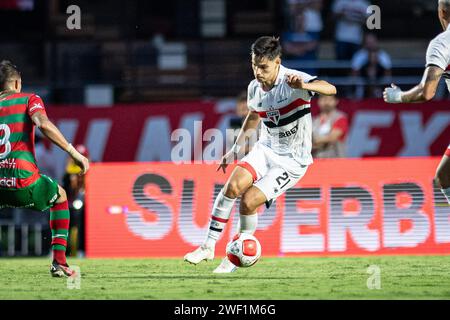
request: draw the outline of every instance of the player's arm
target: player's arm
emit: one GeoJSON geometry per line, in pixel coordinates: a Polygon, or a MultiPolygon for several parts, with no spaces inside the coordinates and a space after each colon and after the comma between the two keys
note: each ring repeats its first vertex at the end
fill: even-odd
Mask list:
{"type": "Polygon", "coordinates": [[[60,131],[48,118],[45,113],[39,112],[35,112],[31,117],[33,122],[47,138],[63,150],[67,152],[72,157],[76,164],[80,166],[85,174],[89,168],[89,162],[87,158],[82,155],[68,142],[60,131]]]}
{"type": "Polygon", "coordinates": [[[336,95],[337,91],[336,87],[324,80],[314,80],[310,82],[306,83],[304,81],[299,75],[289,74],[286,80],[288,84],[291,88],[307,90],[313,92],[324,95],[336,95]]]}
{"type": "Polygon", "coordinates": [[[400,88],[393,84],[392,84],[390,88],[386,88],[383,93],[383,97],[386,103],[416,103],[430,101],[434,97],[440,80],[444,72],[444,70],[437,66],[431,65],[426,68],[421,82],[413,88],[411,90],[403,92],[400,88]]]}
{"type": "Polygon", "coordinates": [[[257,128],[260,121],[260,117],[257,112],[249,111],[244,121],[234,145],[232,148],[233,151],[238,152],[238,150],[236,149],[244,148],[245,144],[245,139],[248,135],[249,130],[253,131],[257,128]]]}
{"type": "Polygon", "coordinates": [[[240,151],[240,149],[245,147],[245,140],[248,135],[248,133],[252,134],[256,134],[256,129],[260,121],[260,117],[257,112],[249,111],[246,117],[240,130],[237,138],[235,143],[231,149],[224,155],[219,166],[216,170],[222,169],[225,174],[226,168],[230,162],[234,160],[234,155],[240,151]]]}

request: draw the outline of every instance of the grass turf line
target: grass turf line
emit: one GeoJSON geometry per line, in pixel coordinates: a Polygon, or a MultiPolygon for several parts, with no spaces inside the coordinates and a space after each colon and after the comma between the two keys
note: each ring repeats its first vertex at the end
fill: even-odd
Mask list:
{"type": "Polygon", "coordinates": [[[68,290],[66,279],[51,278],[49,272],[49,260],[42,258],[0,258],[0,299],[195,299],[363,299],[450,299],[450,256],[379,256],[367,257],[263,258],[254,266],[247,269],[239,269],[236,273],[221,275],[212,274],[212,270],[220,263],[220,259],[194,266],[186,263],[179,259],[69,259],[69,264],[81,267],[81,289],[68,290]],[[381,270],[381,290],[368,290],[367,285],[368,274],[366,269],[371,265],[377,265],[381,270]]]}

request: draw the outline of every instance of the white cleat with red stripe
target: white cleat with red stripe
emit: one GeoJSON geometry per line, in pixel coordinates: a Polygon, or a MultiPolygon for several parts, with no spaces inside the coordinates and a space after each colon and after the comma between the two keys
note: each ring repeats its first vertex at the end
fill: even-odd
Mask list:
{"type": "Polygon", "coordinates": [[[210,248],[205,246],[200,246],[200,247],[193,251],[194,252],[187,253],[184,257],[184,261],[186,261],[192,264],[197,264],[204,260],[206,261],[210,261],[214,259],[214,248],[210,248]]]}
{"type": "Polygon", "coordinates": [[[233,264],[226,256],[222,261],[220,265],[212,272],[215,273],[230,273],[234,272],[239,268],[233,264]]]}

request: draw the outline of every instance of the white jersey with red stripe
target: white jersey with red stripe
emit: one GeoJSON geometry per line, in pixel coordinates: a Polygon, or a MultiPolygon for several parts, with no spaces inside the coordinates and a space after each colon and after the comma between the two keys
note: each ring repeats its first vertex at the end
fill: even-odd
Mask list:
{"type": "Polygon", "coordinates": [[[447,71],[444,76],[448,88],[450,92],[450,70],[449,66],[450,62],[450,24],[446,30],[433,39],[430,43],[427,50],[426,57],[426,66],[436,66],[442,69],[447,71]]]}
{"type": "Polygon", "coordinates": [[[258,143],[270,148],[274,153],[291,158],[301,165],[305,166],[310,165],[313,161],[311,153],[312,145],[312,121],[310,111],[310,102],[314,93],[301,89],[294,89],[289,86],[286,81],[287,74],[294,74],[300,76],[306,84],[307,83],[317,78],[306,73],[284,67],[281,64],[276,81],[273,88],[268,91],[264,91],[261,85],[257,80],[253,80],[248,87],[248,96],[247,103],[250,110],[258,113],[262,120],[261,133],[258,143]]]}
{"type": "MultiPolygon", "coordinates": [[[[446,30],[433,39],[430,43],[427,50],[426,57],[426,67],[432,66],[436,66],[446,71],[443,76],[446,82],[448,90],[450,91],[450,34],[450,24],[446,30]]],[[[445,155],[450,156],[450,144],[445,154],[445,155]]]]}

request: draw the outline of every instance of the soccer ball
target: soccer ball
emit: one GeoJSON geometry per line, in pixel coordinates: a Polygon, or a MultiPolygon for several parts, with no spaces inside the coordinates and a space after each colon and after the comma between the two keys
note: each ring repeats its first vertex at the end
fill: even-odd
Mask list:
{"type": "Polygon", "coordinates": [[[257,238],[250,234],[244,233],[240,233],[235,235],[231,241],[227,244],[226,251],[227,256],[230,261],[235,265],[239,267],[249,267],[255,264],[259,259],[261,255],[261,246],[257,238]]]}

